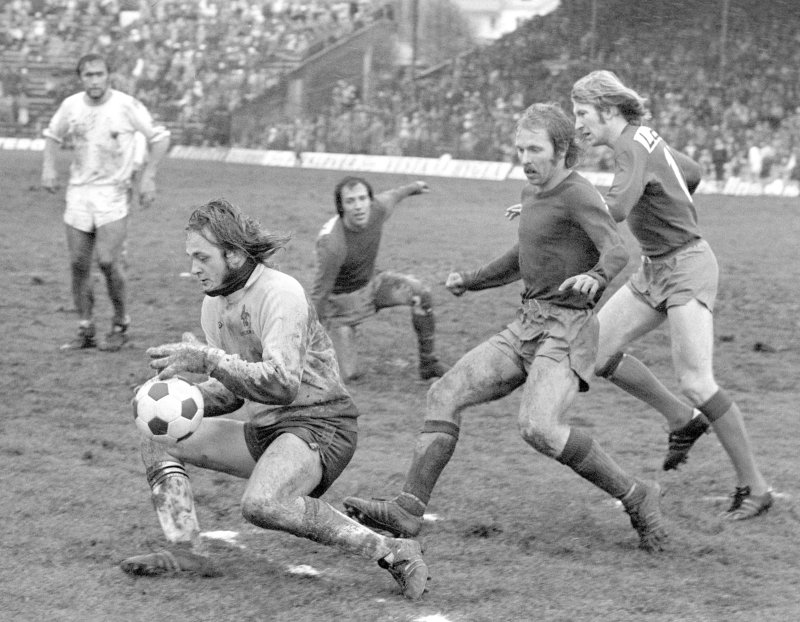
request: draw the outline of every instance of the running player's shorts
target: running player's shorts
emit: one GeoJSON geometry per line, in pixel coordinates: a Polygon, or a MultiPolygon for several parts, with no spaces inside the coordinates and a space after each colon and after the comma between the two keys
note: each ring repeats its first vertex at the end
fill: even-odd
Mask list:
{"type": "Polygon", "coordinates": [[[68,225],[81,231],[89,233],[93,232],[99,227],[124,218],[128,215],[131,194],[130,189],[123,186],[110,185],[68,186],[66,193],[66,209],[64,215],[64,222],[68,225]]]}
{"type": "Polygon", "coordinates": [[[694,299],[713,312],[718,286],[718,265],[712,249],[705,240],[700,239],[663,258],[654,259],[643,257],[639,270],[631,276],[627,284],[634,294],[652,308],[663,313],[672,307],[684,305],[694,299]]]}
{"type": "Polygon", "coordinates": [[[390,271],[383,271],[375,274],[369,282],[362,288],[353,292],[340,294],[332,294],[327,297],[323,322],[326,329],[342,326],[356,326],[383,308],[402,305],[412,305],[414,296],[419,294],[423,287],[422,283],[413,276],[390,271]]]}
{"type": "Polygon", "coordinates": [[[546,357],[558,362],[568,358],[570,367],[579,379],[579,391],[584,392],[589,390],[588,379],[593,376],[599,336],[599,325],[593,310],[572,309],[537,300],[526,300],[518,311],[516,319],[502,331],[490,338],[488,342],[512,359],[527,373],[535,357],[546,357]]]}
{"type": "Polygon", "coordinates": [[[244,425],[245,442],[252,457],[257,461],[272,442],[279,436],[285,433],[291,433],[306,442],[311,449],[319,453],[322,466],[322,478],[318,486],[309,495],[313,497],[319,497],[328,489],[344,470],[355,452],[357,443],[357,408],[349,397],[330,403],[304,407],[283,407],[269,410],[271,424],[263,425],[258,424],[258,416],[244,425]],[[287,412],[293,413],[286,417],[287,412]]]}

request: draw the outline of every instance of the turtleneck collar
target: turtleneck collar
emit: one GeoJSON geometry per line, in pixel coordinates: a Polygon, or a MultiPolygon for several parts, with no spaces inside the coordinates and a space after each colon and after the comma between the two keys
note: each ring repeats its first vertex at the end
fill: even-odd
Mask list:
{"type": "Polygon", "coordinates": [[[257,265],[256,261],[248,257],[244,264],[239,268],[231,270],[223,284],[218,288],[206,292],[206,295],[213,297],[222,296],[228,296],[233,293],[244,287],[257,265]]]}

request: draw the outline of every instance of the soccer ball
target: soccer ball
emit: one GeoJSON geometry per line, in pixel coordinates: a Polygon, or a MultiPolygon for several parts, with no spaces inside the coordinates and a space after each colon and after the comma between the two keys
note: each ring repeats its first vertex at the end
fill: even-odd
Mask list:
{"type": "Polygon", "coordinates": [[[164,380],[150,379],[139,388],[133,400],[133,411],[135,424],[145,436],[161,443],[172,444],[185,440],[197,430],[203,418],[204,406],[202,395],[198,387],[178,377],[174,377],[164,380]]]}

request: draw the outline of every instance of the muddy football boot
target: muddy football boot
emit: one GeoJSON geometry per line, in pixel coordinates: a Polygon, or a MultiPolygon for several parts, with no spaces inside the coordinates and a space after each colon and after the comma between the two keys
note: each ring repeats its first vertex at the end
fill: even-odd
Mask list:
{"type": "Polygon", "coordinates": [[[346,497],[343,503],[347,515],[364,525],[373,529],[379,529],[390,533],[397,538],[407,538],[416,536],[420,531],[422,524],[422,517],[416,516],[405,510],[393,500],[374,499],[368,500],[355,497],[346,497]]]}
{"type": "Polygon", "coordinates": [[[125,573],[142,576],[156,576],[169,573],[185,572],[204,577],[212,577],[221,575],[209,558],[180,548],[172,549],[163,549],[156,552],[130,557],[121,562],[120,567],[125,573]]]}
{"type": "Polygon", "coordinates": [[[661,486],[655,482],[645,482],[637,479],[636,486],[639,490],[635,490],[630,500],[623,500],[624,507],[629,516],[632,525],[639,535],[640,540],[639,548],[649,552],[655,552],[662,551],[667,538],[667,534],[662,524],[662,517],[660,508],[661,486]]]}
{"type": "Polygon", "coordinates": [[[428,579],[428,568],[422,557],[421,546],[417,541],[404,539],[395,539],[392,544],[392,561],[388,562],[385,558],[378,561],[379,566],[389,571],[400,587],[404,596],[409,599],[416,600],[420,598],[425,591],[428,579]]]}

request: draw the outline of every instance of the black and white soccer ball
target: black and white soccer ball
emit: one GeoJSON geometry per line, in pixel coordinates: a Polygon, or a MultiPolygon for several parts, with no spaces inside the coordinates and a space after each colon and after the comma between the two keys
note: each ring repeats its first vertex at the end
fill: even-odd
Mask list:
{"type": "Polygon", "coordinates": [[[204,410],[204,402],[199,387],[179,377],[174,377],[164,380],[154,378],[144,383],[137,391],[133,401],[133,410],[135,423],[140,431],[147,437],[164,444],[174,444],[184,440],[194,433],[202,421],[204,410]]]}

